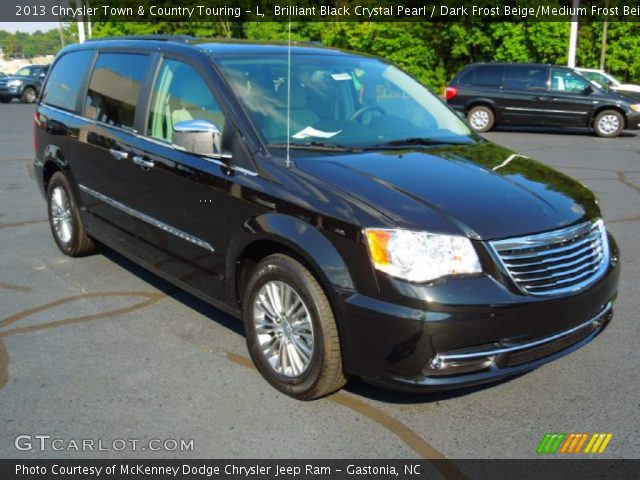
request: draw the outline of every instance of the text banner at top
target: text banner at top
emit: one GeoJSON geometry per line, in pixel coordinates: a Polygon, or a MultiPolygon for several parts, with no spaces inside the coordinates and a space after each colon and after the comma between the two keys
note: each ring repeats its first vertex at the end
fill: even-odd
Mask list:
{"type": "Polygon", "coordinates": [[[294,1],[226,0],[87,0],[83,1],[63,0],[3,0],[0,4],[0,22],[57,22],[61,21],[126,22],[205,22],[286,21],[299,22],[322,21],[346,21],[355,22],[378,21],[463,22],[512,22],[553,21],[564,22],[574,20],[582,22],[621,21],[633,22],[640,21],[640,0],[612,0],[580,1],[576,7],[571,0],[523,0],[502,2],[478,0],[474,1],[444,0],[439,2],[371,0],[300,0],[294,1]]]}

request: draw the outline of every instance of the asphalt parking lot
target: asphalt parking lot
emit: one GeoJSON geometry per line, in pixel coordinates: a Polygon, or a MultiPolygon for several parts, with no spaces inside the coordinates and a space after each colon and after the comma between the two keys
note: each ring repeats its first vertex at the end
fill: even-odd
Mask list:
{"type": "Polygon", "coordinates": [[[606,331],[589,345],[560,360],[512,380],[487,387],[445,394],[402,394],[371,387],[354,379],[344,391],[316,402],[300,403],[277,392],[263,380],[248,360],[241,323],[183,292],[179,291],[111,251],[73,261],[60,253],[53,242],[46,219],[45,204],[26,168],[32,157],[32,106],[15,103],[0,106],[0,452],[2,458],[106,458],[127,457],[160,458],[188,457],[201,458],[532,458],[545,432],[612,432],[614,436],[603,457],[639,459],[640,351],[640,133],[630,132],[610,141],[582,132],[496,131],[486,137],[547,163],[582,181],[598,194],[607,224],[617,239],[623,255],[623,271],[615,317],[606,331]],[[142,447],[148,439],[193,441],[188,452],[170,448],[158,451],[113,448],[115,439],[138,439],[142,447]],[[18,435],[46,435],[64,440],[61,451],[17,450],[13,444],[18,435]],[[99,439],[112,450],[78,452],[69,445],[69,440],[99,439]]]}

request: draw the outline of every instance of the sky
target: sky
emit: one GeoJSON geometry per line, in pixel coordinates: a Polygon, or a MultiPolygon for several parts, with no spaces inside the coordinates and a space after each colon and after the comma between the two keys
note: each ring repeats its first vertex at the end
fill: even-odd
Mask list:
{"type": "Polygon", "coordinates": [[[40,30],[44,32],[58,27],[58,22],[0,22],[0,30],[4,30],[13,33],[17,31],[29,33],[32,33],[38,30],[40,30]]]}

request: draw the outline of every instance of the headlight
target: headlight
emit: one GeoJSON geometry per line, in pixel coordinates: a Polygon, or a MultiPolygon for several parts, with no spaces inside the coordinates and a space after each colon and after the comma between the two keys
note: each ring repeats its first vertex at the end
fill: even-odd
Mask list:
{"type": "Polygon", "coordinates": [[[415,282],[424,282],[448,275],[478,273],[482,271],[479,260],[470,240],[465,237],[419,232],[397,229],[365,229],[370,255],[375,268],[396,277],[415,282]]]}
{"type": "Polygon", "coordinates": [[[640,112],[640,104],[633,104],[629,106],[633,111],[638,112],[640,112]]]}
{"type": "Polygon", "coordinates": [[[7,86],[12,87],[22,86],[23,82],[22,80],[15,79],[17,80],[11,80],[7,82],[7,86]]]}

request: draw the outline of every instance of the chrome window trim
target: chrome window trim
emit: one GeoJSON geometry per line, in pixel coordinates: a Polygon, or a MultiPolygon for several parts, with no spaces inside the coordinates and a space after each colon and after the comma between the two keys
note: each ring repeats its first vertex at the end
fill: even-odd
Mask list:
{"type": "MultiPolygon", "coordinates": [[[[101,122],[78,114],[74,112],[70,112],[50,105],[41,101],[41,105],[56,112],[70,116],[79,120],[106,127],[113,128],[117,130],[134,136],[139,139],[153,143],[160,146],[175,149],[173,145],[167,142],[145,135],[141,134],[135,130],[123,128],[101,122]]],[[[229,164],[216,159],[197,155],[193,155],[196,157],[206,161],[238,172],[239,173],[250,176],[258,176],[258,173],[247,169],[229,164]]]]}
{"type": "MultiPolygon", "coordinates": [[[[534,296],[549,296],[575,293],[593,284],[604,275],[610,263],[610,248],[607,233],[602,218],[595,221],[590,221],[574,226],[558,230],[516,238],[487,242],[494,257],[502,269],[506,272],[513,283],[523,294],[534,296]],[[594,256],[602,256],[599,265],[585,278],[569,286],[545,290],[541,292],[530,291],[519,284],[518,280],[508,264],[509,260],[505,260],[499,252],[501,250],[511,250],[537,248],[554,242],[558,242],[591,232],[596,227],[600,235],[601,249],[594,247],[594,256]]],[[[560,251],[558,247],[553,251],[560,251]]],[[[536,263],[545,264],[540,261],[536,263]]],[[[574,247],[576,244],[568,247],[574,247]]]]}
{"type": "Polygon", "coordinates": [[[86,193],[126,213],[131,216],[150,224],[177,237],[215,253],[214,247],[206,241],[194,236],[145,214],[121,203],[112,198],[107,196],[81,184],[80,183],[79,188],[86,193]]]}
{"type": "Polygon", "coordinates": [[[511,346],[485,350],[458,354],[453,353],[449,354],[445,353],[436,355],[432,361],[432,365],[442,362],[453,360],[459,360],[488,357],[532,348],[561,339],[593,324],[597,324],[601,323],[603,319],[612,309],[612,303],[608,302],[596,316],[576,326],[553,335],[529,342],[511,346]]]}

